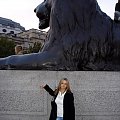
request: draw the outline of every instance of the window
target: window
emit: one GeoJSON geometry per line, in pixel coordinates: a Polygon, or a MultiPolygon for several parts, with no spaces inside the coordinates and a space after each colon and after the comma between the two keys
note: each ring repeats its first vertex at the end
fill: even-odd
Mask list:
{"type": "Polygon", "coordinates": [[[10,34],[14,34],[14,31],[10,31],[10,34]]]}
{"type": "Polygon", "coordinates": [[[5,29],[1,30],[4,32],[7,32],[7,30],[5,29]]]}

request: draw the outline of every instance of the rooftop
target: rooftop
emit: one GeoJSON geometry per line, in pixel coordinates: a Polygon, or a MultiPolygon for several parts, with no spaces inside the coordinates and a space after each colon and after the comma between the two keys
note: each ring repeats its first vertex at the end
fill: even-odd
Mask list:
{"type": "Polygon", "coordinates": [[[13,28],[18,28],[22,30],[23,31],[25,31],[25,28],[18,23],[13,21],[10,19],[0,17],[0,24],[2,24],[4,26],[9,26],[13,28]]]}

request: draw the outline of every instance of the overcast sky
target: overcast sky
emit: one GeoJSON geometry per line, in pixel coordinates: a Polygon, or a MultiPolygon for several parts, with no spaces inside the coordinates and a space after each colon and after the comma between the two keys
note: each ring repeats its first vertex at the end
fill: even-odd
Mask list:
{"type": "MultiPolygon", "coordinates": [[[[26,30],[29,29],[33,28],[38,29],[38,27],[39,21],[34,12],[34,8],[39,4],[45,0],[0,0],[0,17],[2,17],[7,18],[19,23],[24,27],[25,27],[26,30]]],[[[98,0],[99,5],[103,12],[104,12],[108,15],[113,19],[114,13],[115,3],[119,0],[98,0]]]]}

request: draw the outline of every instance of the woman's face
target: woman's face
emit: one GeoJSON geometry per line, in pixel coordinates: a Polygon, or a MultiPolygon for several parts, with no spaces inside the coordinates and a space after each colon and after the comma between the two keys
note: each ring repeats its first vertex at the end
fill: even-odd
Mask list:
{"type": "Polygon", "coordinates": [[[62,79],[60,88],[65,90],[67,87],[67,81],[63,80],[62,79]]]}

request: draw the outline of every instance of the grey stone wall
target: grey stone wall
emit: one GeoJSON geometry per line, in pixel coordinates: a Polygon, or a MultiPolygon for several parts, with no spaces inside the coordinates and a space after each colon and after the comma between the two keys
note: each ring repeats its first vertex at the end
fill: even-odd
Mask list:
{"type": "Polygon", "coordinates": [[[0,120],[48,120],[50,112],[51,107],[50,106],[51,97],[45,90],[40,88],[39,86],[46,83],[47,84],[53,88],[54,90],[58,83],[61,78],[66,77],[69,79],[72,90],[74,94],[75,100],[76,120],[120,120],[120,72],[114,72],[84,71],[30,71],[14,71],[10,70],[4,71],[5,70],[1,71],[0,72],[0,120]]]}

